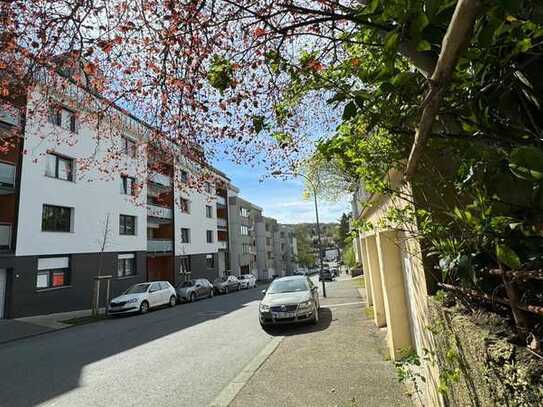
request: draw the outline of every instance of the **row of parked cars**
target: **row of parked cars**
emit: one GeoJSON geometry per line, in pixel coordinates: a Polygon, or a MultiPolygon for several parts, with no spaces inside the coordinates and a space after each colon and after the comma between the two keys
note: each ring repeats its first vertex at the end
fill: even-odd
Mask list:
{"type": "Polygon", "coordinates": [[[181,302],[191,302],[203,298],[210,298],[217,294],[228,294],[229,292],[252,288],[256,287],[256,278],[251,274],[244,274],[238,277],[232,275],[218,278],[213,281],[213,283],[206,279],[193,279],[181,282],[175,287],[171,285],[168,281],[155,281],[136,284],[127,289],[123,294],[112,299],[109,304],[108,312],[113,315],[137,312],[144,314],[152,308],[165,305],[172,307],[181,302]]]}

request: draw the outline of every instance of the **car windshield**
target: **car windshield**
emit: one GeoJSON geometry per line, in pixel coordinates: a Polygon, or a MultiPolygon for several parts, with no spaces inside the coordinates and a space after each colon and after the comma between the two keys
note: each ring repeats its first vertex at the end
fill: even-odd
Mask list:
{"type": "Polygon", "coordinates": [[[137,284],[127,289],[124,294],[137,294],[146,292],[150,284],[137,284]]]}
{"type": "Polygon", "coordinates": [[[180,288],[185,287],[190,287],[194,284],[193,283],[192,281],[185,281],[181,283],[177,286],[180,288]]]}
{"type": "Polygon", "coordinates": [[[281,293],[294,292],[306,291],[309,289],[307,283],[304,279],[289,279],[285,280],[276,280],[272,283],[267,291],[268,293],[273,294],[281,293]]]}

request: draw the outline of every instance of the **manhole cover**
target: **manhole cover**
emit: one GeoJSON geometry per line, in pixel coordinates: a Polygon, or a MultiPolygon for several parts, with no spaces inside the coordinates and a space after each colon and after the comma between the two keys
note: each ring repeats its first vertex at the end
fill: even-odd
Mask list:
{"type": "Polygon", "coordinates": [[[207,312],[202,312],[198,313],[198,315],[207,316],[213,316],[225,314],[225,312],[223,311],[205,311],[207,312]]]}

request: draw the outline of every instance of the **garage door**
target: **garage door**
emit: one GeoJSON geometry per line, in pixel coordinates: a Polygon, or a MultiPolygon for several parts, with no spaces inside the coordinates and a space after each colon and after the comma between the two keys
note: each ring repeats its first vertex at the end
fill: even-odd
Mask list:
{"type": "Polygon", "coordinates": [[[6,287],[6,283],[7,273],[5,269],[0,269],[0,319],[4,319],[4,309],[6,294],[5,295],[6,287]]]}

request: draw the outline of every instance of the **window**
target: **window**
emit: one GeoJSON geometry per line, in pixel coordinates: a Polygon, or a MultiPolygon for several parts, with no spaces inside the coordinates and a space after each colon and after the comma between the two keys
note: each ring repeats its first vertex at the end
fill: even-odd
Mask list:
{"type": "Polygon", "coordinates": [[[125,215],[120,215],[120,224],[119,233],[122,235],[136,235],[136,218],[135,216],[125,215]]]}
{"type": "Polygon", "coordinates": [[[190,213],[190,203],[188,199],[180,198],[180,208],[182,213],[190,213]]]}
{"type": "Polygon", "coordinates": [[[181,228],[181,242],[184,243],[190,243],[190,229],[186,228],[181,228]]]}
{"type": "Polygon", "coordinates": [[[45,289],[66,286],[70,285],[70,257],[48,257],[46,258],[39,258],[38,263],[36,279],[36,289],[45,289]]]}
{"type": "Polygon", "coordinates": [[[244,207],[240,208],[240,216],[243,217],[248,217],[249,215],[249,210],[246,208],[242,208],[244,207]]]}
{"type": "Polygon", "coordinates": [[[188,172],[184,170],[182,170],[180,171],[180,175],[179,177],[181,182],[184,183],[188,183],[188,172]]]}
{"type": "Polygon", "coordinates": [[[211,230],[207,230],[206,233],[206,239],[207,243],[213,243],[213,231],[211,230]]]}
{"type": "Polygon", "coordinates": [[[267,258],[271,260],[272,258],[272,253],[271,252],[267,252],[267,258]]]}
{"type": "Polygon", "coordinates": [[[205,182],[204,187],[205,192],[211,194],[212,192],[212,188],[210,183],[209,182],[205,182]]]}
{"type": "Polygon", "coordinates": [[[55,125],[63,128],[72,132],[77,133],[78,129],[77,116],[75,112],[66,108],[55,105],[51,105],[49,112],[49,122],[55,125]]]}
{"type": "Polygon", "coordinates": [[[135,178],[123,175],[121,177],[121,193],[125,195],[134,195],[135,193],[135,178]]]}
{"type": "Polygon", "coordinates": [[[159,282],[154,282],[156,283],[152,283],[150,288],[149,291],[150,292],[156,292],[161,290],[161,286],[159,282]]]}
{"type": "Polygon", "coordinates": [[[50,205],[44,204],[42,212],[42,231],[55,232],[71,232],[71,224],[72,208],[50,205]]]}
{"type": "Polygon", "coordinates": [[[136,158],[137,146],[136,142],[129,138],[125,136],[121,136],[121,152],[129,157],[134,158],[136,158]]]}
{"type": "Polygon", "coordinates": [[[206,217],[209,218],[213,218],[213,207],[209,205],[206,205],[206,217]]]}
{"type": "Polygon", "coordinates": [[[249,230],[247,226],[245,225],[241,225],[241,235],[246,236],[250,235],[249,234],[249,230]]]}
{"type": "Polygon", "coordinates": [[[136,273],[136,269],[135,254],[131,253],[132,254],[122,254],[118,255],[118,262],[117,277],[122,278],[120,277],[125,277],[134,276],[136,273]]]}
{"type": "Polygon", "coordinates": [[[265,225],[265,231],[269,231],[270,230],[270,226],[267,222],[265,225]]]}
{"type": "Polygon", "coordinates": [[[281,251],[285,251],[285,244],[283,243],[281,243],[281,251]]]}
{"type": "Polygon", "coordinates": [[[283,231],[280,232],[280,237],[283,238],[285,237],[285,235],[283,231]]]}
{"type": "Polygon", "coordinates": [[[182,256],[180,260],[181,262],[180,269],[180,273],[183,274],[187,274],[191,273],[191,266],[190,257],[188,256],[182,256]]]}
{"type": "Polygon", "coordinates": [[[68,158],[63,157],[52,153],[48,153],[47,155],[46,170],[45,174],[46,176],[69,181],[73,181],[73,160],[68,158]]]}
{"type": "Polygon", "coordinates": [[[206,264],[207,268],[211,268],[210,269],[214,268],[214,265],[215,263],[213,254],[207,254],[206,257],[206,264]]]}
{"type": "Polygon", "coordinates": [[[271,238],[267,237],[266,240],[266,245],[270,246],[271,244],[271,238]]]}

